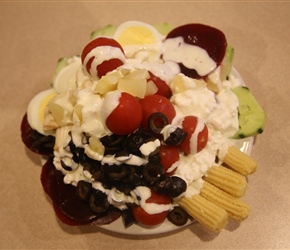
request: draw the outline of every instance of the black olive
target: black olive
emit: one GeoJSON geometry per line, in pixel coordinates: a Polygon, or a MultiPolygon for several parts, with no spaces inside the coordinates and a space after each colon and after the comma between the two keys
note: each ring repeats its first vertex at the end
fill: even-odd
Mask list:
{"type": "Polygon", "coordinates": [[[63,157],[61,160],[61,164],[62,168],[66,170],[67,171],[71,171],[75,170],[78,166],[79,165],[75,163],[72,158],[71,158],[67,156],[63,157]]]}
{"type": "Polygon", "coordinates": [[[160,133],[163,128],[170,123],[169,122],[168,118],[162,113],[160,112],[155,112],[150,115],[148,120],[148,124],[151,130],[155,133],[160,133]]]}
{"type": "Polygon", "coordinates": [[[154,163],[160,163],[161,159],[161,157],[159,153],[160,149],[159,147],[158,153],[154,153],[154,152],[150,154],[149,153],[148,160],[149,162],[154,163]]]}
{"type": "Polygon", "coordinates": [[[183,131],[181,128],[177,127],[173,132],[171,132],[169,136],[165,141],[166,144],[172,146],[176,146],[182,143],[185,139],[187,135],[187,132],[183,131]]]}
{"type": "Polygon", "coordinates": [[[115,155],[114,157],[117,159],[118,158],[124,158],[122,157],[127,158],[128,158],[132,155],[130,153],[125,150],[119,150],[115,155]]]}
{"type": "Polygon", "coordinates": [[[31,136],[35,139],[34,143],[31,146],[32,149],[38,150],[42,149],[45,151],[49,151],[53,152],[53,148],[55,143],[55,137],[51,135],[45,136],[41,134],[34,130],[31,136]]]}
{"type": "Polygon", "coordinates": [[[136,171],[136,167],[134,166],[128,166],[127,170],[127,174],[122,180],[122,182],[128,184],[132,186],[133,189],[135,187],[141,185],[142,181],[141,174],[138,173],[138,171],[136,171]]]}
{"type": "Polygon", "coordinates": [[[174,198],[178,196],[187,190],[187,185],[185,181],[181,178],[177,176],[173,176],[171,177],[170,177],[172,181],[172,188],[169,192],[168,195],[173,198],[174,198]]]}
{"type": "Polygon", "coordinates": [[[124,209],[122,212],[123,223],[125,227],[126,228],[127,228],[133,224],[135,223],[135,219],[131,208],[126,208],[128,209],[124,209]]]}
{"type": "Polygon", "coordinates": [[[182,207],[176,206],[168,213],[167,218],[167,219],[175,225],[180,226],[185,225],[187,222],[189,218],[189,216],[185,210],[182,207]]]}
{"type": "Polygon", "coordinates": [[[127,150],[133,154],[140,156],[141,156],[141,153],[139,149],[141,145],[145,143],[145,139],[146,139],[142,133],[136,132],[137,133],[133,133],[126,139],[125,146],[126,150],[127,150]]]}
{"type": "Polygon", "coordinates": [[[127,169],[125,165],[126,164],[116,165],[107,165],[107,163],[104,167],[106,175],[110,180],[116,181],[121,179],[127,175],[127,169]]]}
{"type": "Polygon", "coordinates": [[[158,180],[154,182],[153,187],[154,191],[159,194],[167,194],[172,188],[172,180],[169,176],[165,175],[162,175],[158,180]]]}
{"type": "Polygon", "coordinates": [[[146,180],[150,182],[154,182],[158,180],[164,173],[165,172],[163,166],[159,164],[152,163],[148,162],[143,168],[143,175],[145,179],[146,180]]]}
{"type": "Polygon", "coordinates": [[[87,201],[89,200],[92,190],[92,183],[87,182],[82,180],[80,180],[81,181],[78,181],[76,190],[77,194],[77,196],[78,196],[80,200],[87,201]]]}
{"type": "Polygon", "coordinates": [[[101,137],[103,138],[100,138],[101,143],[106,147],[111,147],[120,146],[125,138],[126,138],[126,136],[114,134],[110,134],[112,135],[108,135],[101,137]]]}
{"type": "Polygon", "coordinates": [[[92,194],[90,196],[89,202],[91,210],[96,213],[101,213],[106,211],[109,207],[109,205],[110,205],[108,201],[107,196],[106,194],[99,190],[93,190],[92,194]]]}
{"type": "Polygon", "coordinates": [[[123,141],[125,140],[126,136],[121,135],[111,134],[112,135],[107,135],[101,138],[100,139],[101,143],[104,145],[105,149],[104,155],[113,155],[115,154],[121,149],[123,141]]]}

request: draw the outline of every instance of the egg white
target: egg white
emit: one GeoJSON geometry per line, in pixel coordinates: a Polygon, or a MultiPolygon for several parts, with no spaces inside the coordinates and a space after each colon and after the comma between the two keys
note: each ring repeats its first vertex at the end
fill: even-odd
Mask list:
{"type": "Polygon", "coordinates": [[[27,109],[27,118],[30,126],[37,131],[42,134],[45,135],[51,134],[53,132],[48,132],[43,130],[44,118],[45,112],[47,105],[49,102],[57,93],[54,89],[49,89],[41,92],[34,96],[30,102],[27,109]]]}

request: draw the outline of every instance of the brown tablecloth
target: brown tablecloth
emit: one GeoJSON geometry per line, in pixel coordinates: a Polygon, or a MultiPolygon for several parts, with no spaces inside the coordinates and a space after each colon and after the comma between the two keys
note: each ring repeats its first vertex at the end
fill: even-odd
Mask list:
{"type": "Polygon", "coordinates": [[[153,249],[259,248],[290,248],[290,146],[289,142],[290,128],[289,115],[290,97],[290,65],[289,61],[290,49],[289,17],[290,3],[284,2],[231,2],[217,1],[205,2],[159,1],[127,2],[123,1],[79,2],[0,2],[0,50],[1,103],[0,184],[0,248],[31,248],[40,249],[44,248],[141,249],[153,249]],[[268,118],[265,132],[257,138],[252,154],[259,164],[258,172],[248,178],[249,184],[244,200],[252,206],[249,218],[240,225],[231,222],[228,227],[219,234],[211,233],[197,223],[177,233],[171,233],[155,236],[123,236],[106,232],[95,227],[71,227],[61,224],[56,218],[49,200],[44,194],[39,178],[41,169],[38,156],[26,150],[20,139],[20,122],[30,100],[35,94],[48,87],[57,59],[64,56],[78,54],[88,40],[91,31],[110,23],[119,24],[127,20],[138,20],[150,23],[160,23],[166,21],[174,25],[196,22],[214,26],[224,31],[228,40],[235,48],[235,66],[252,92],[266,111],[268,118]]]}

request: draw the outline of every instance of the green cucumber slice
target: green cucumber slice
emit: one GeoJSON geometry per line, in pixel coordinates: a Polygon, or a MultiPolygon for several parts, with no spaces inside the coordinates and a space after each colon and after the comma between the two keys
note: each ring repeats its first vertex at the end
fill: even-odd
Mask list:
{"type": "Polygon", "coordinates": [[[229,77],[231,73],[233,63],[234,53],[234,49],[229,43],[227,46],[225,55],[223,61],[221,62],[220,71],[220,77],[221,81],[228,80],[229,77]]]}
{"type": "Polygon", "coordinates": [[[115,32],[117,28],[118,27],[110,24],[107,25],[99,29],[92,32],[90,37],[91,39],[92,40],[98,37],[104,36],[109,37],[113,37],[113,35],[115,32]]]}
{"type": "Polygon", "coordinates": [[[239,131],[232,137],[236,139],[243,138],[253,136],[259,134],[261,134],[264,130],[266,119],[266,114],[253,95],[247,87],[243,86],[232,89],[234,90],[231,90],[235,93],[238,98],[239,102],[238,110],[239,118],[239,131]]]}

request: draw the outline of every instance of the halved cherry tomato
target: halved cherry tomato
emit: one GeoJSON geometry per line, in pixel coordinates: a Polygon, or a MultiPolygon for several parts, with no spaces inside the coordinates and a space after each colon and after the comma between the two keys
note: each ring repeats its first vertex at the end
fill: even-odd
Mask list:
{"type": "Polygon", "coordinates": [[[164,96],[169,99],[172,95],[172,92],[170,88],[166,83],[166,82],[159,78],[149,71],[150,79],[149,77],[148,81],[152,80],[158,89],[159,90],[155,93],[164,96]]]}
{"type": "Polygon", "coordinates": [[[115,69],[124,64],[124,58],[126,57],[123,57],[124,53],[123,49],[119,43],[115,40],[111,38],[103,37],[98,37],[86,45],[82,52],[81,56],[82,64],[84,64],[86,71],[93,76],[97,76],[100,78],[105,75],[109,72],[115,69]],[[114,58],[113,55],[107,55],[105,52],[104,55],[106,56],[105,60],[100,62],[94,69],[91,69],[92,64],[95,59],[99,57],[98,54],[93,53],[87,61],[85,60],[88,54],[94,49],[98,47],[102,47],[103,46],[109,46],[120,49],[121,53],[123,54],[121,58],[114,58]]]}
{"type": "Polygon", "coordinates": [[[152,113],[160,112],[161,113],[167,117],[169,121],[169,123],[171,123],[176,114],[174,107],[170,101],[165,97],[161,95],[155,94],[154,95],[150,95],[145,97],[145,98],[140,100],[140,102],[142,109],[142,119],[141,126],[145,128],[148,128],[148,122],[149,118],[152,113]]]}
{"type": "MultiPolygon", "coordinates": [[[[136,98],[128,93],[122,91],[118,106],[115,108],[107,118],[105,122],[109,130],[116,134],[121,135],[129,134],[134,132],[140,125],[142,118],[142,109],[140,104],[136,98]]],[[[116,94],[118,94],[117,91],[116,94]]]]}
{"type": "Polygon", "coordinates": [[[200,152],[206,145],[208,140],[208,129],[205,123],[199,118],[195,116],[185,116],[182,122],[182,130],[188,133],[187,136],[183,142],[179,145],[179,149],[185,153],[185,154],[194,153],[200,152]]]}
{"type": "MultiPolygon", "coordinates": [[[[149,214],[140,206],[139,206],[131,208],[136,221],[144,225],[152,226],[157,225],[163,222],[166,218],[169,211],[164,211],[160,213],[154,214],[149,214]]],[[[151,190],[151,195],[146,201],[146,203],[165,204],[170,204],[171,202],[170,198],[167,196],[158,194],[151,190]]]]}
{"type": "Polygon", "coordinates": [[[176,147],[165,145],[161,145],[159,154],[161,159],[160,163],[163,167],[164,168],[167,175],[173,175],[176,170],[178,166],[178,163],[180,159],[179,152],[178,148],[176,147]]]}

